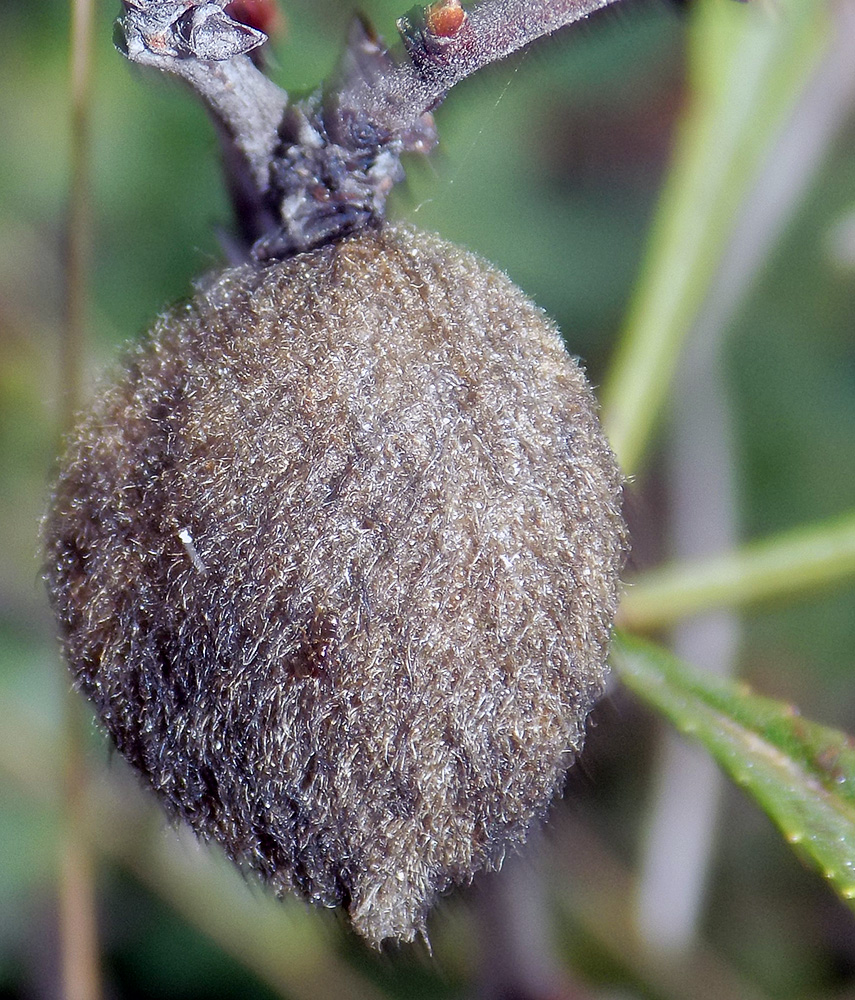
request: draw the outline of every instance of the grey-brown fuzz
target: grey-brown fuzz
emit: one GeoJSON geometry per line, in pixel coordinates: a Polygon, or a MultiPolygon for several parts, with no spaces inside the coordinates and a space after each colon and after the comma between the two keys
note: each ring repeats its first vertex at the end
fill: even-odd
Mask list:
{"type": "Polygon", "coordinates": [[[391,227],[263,267],[250,265],[225,271],[157,325],[81,424],[64,461],[47,527],[48,580],[75,683],[90,698],[119,749],[173,812],[281,892],[294,888],[317,904],[346,906],[355,929],[375,945],[387,938],[413,940],[438,892],[500,862],[544,813],[582,741],[586,716],[600,692],[624,546],[620,474],[598,424],[593,395],[551,323],[509,280],[472,255],[425,234],[391,227]]]}

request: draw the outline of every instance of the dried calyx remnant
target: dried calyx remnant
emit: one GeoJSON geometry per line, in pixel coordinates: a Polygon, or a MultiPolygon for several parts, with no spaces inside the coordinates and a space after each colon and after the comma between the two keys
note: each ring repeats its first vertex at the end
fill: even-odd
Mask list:
{"type": "Polygon", "coordinates": [[[498,0],[465,12],[455,0],[441,0],[402,25],[405,52],[396,60],[362,24],[354,29],[334,85],[295,105],[246,56],[265,36],[228,15],[225,2],[126,0],[119,41],[128,58],[180,74],[204,97],[218,126],[243,240],[245,261],[201,282],[189,303],[167,314],[128,356],[71,437],[46,523],[47,580],[76,686],[91,699],[118,748],[175,814],[281,892],[293,889],[319,904],[346,907],[355,929],[373,944],[420,934],[436,894],[500,863],[545,813],[583,739],[586,716],[600,692],[625,543],[619,470],[599,428],[593,394],[553,325],[507,278],[467,252],[425,234],[383,223],[384,203],[404,150],[429,149],[435,140],[430,112],[453,82],[603,2],[498,0]]]}

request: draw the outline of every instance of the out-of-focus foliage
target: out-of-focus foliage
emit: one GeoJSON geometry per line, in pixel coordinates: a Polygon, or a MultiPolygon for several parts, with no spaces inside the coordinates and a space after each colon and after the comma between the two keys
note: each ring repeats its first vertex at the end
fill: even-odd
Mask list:
{"type": "MultiPolygon", "coordinates": [[[[686,17],[652,0],[635,0],[460,85],[437,114],[442,145],[429,163],[411,162],[408,182],[395,196],[393,214],[475,249],[502,267],[560,323],[572,352],[582,355],[595,382],[601,382],[630,298],[680,108],[690,96],[685,71],[686,17]]],[[[45,503],[56,444],[57,356],[63,309],[64,225],[68,178],[68,13],[64,2],[7,3],[0,11],[0,546],[0,995],[55,996],[55,896],[62,693],[66,685],[39,579],[38,521],[45,503]]],[[[801,867],[757,808],[735,791],[727,796],[699,953],[683,978],[642,953],[625,925],[653,755],[654,721],[618,691],[596,714],[585,762],[570,777],[568,800],[539,862],[549,874],[544,913],[567,975],[583,977],[592,992],[614,990],[633,996],[841,996],[855,989],[855,929],[851,915],[816,876],[801,867]]],[[[440,907],[432,923],[433,961],[414,953],[375,958],[346,936],[330,915],[309,915],[297,904],[274,906],[203,850],[200,857],[146,809],[92,727],[93,769],[99,777],[96,842],[105,859],[98,881],[106,978],[113,996],[249,997],[330,995],[444,998],[472,994],[480,951],[489,951],[490,880],[440,907]]],[[[737,434],[744,534],[752,539],[843,512],[855,496],[855,117],[844,129],[730,329],[726,348],[737,434]]],[[[94,218],[89,376],[221,258],[216,231],[230,221],[218,174],[216,142],[203,112],[177,84],[133,70],[111,47],[113,5],[98,7],[92,142],[94,218]]],[[[756,688],[797,704],[807,716],[855,732],[855,588],[844,586],[791,604],[745,612],[742,672],[756,688]]],[[[272,74],[291,90],[313,88],[333,66],[352,8],[336,0],[292,0],[285,10],[286,31],[272,55],[272,74]]],[[[659,557],[660,479],[655,455],[630,496],[638,565],[659,557]]],[[[388,38],[403,8],[392,0],[372,0],[359,6],[388,38]]]]}

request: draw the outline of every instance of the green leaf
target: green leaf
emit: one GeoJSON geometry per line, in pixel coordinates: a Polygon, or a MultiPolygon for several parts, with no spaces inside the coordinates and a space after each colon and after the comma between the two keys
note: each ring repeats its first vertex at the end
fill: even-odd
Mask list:
{"type": "Polygon", "coordinates": [[[800,854],[816,866],[851,909],[855,910],[855,741],[844,733],[806,720],[791,705],[753,694],[746,685],[699,673],[655,645],[620,634],[614,640],[611,661],[624,683],[647,703],[670,719],[680,731],[702,744],[731,778],[757,801],[800,854]]]}

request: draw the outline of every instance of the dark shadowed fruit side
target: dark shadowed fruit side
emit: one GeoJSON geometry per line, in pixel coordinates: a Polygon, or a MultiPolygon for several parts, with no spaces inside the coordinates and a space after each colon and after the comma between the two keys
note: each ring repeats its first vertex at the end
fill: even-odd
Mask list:
{"type": "Polygon", "coordinates": [[[48,580],[75,683],[90,698],[119,749],[175,814],[281,892],[295,889],[316,903],[345,906],[357,931],[375,945],[386,938],[414,939],[437,892],[497,865],[544,813],[582,741],[586,716],[600,692],[625,540],[621,511],[621,476],[597,422],[594,397],[552,324],[508,279],[472,255],[425,234],[388,226],[269,265],[247,264],[208,280],[188,304],[166,316],[102,391],[69,444],[46,527],[48,580]]]}

